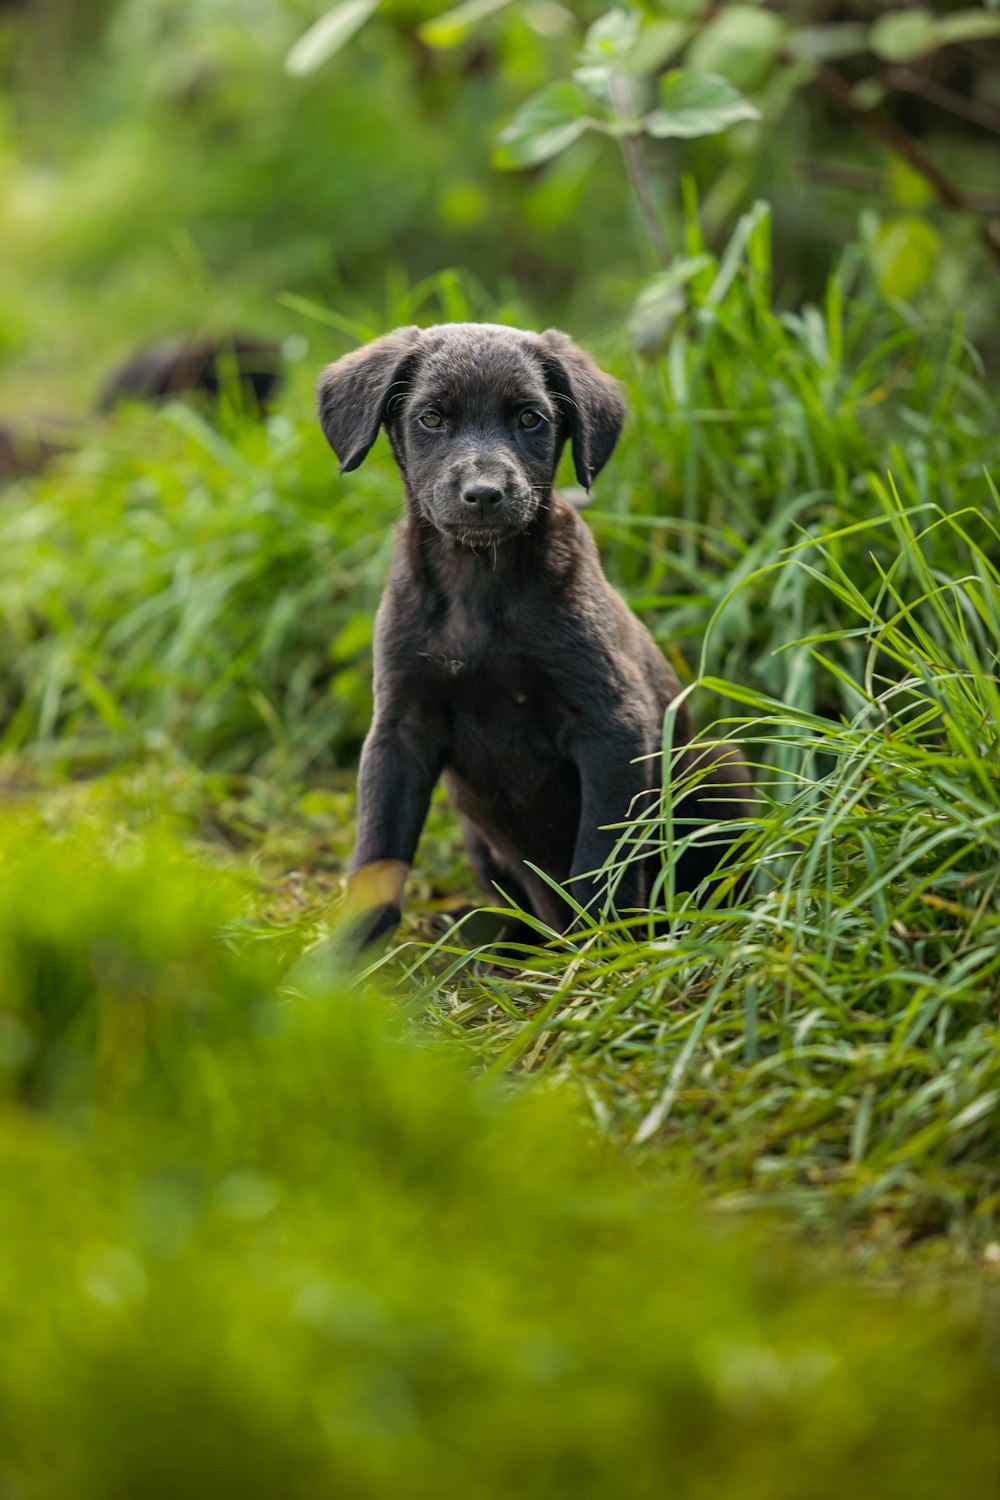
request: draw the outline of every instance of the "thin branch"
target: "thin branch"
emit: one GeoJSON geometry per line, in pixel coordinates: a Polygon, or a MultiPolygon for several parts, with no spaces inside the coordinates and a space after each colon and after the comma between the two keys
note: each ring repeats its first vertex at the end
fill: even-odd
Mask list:
{"type": "MultiPolygon", "coordinates": [[[[865,109],[855,101],[851,87],[831,68],[821,65],[815,70],[815,81],[825,94],[853,116],[929,183],[941,202],[959,211],[977,214],[977,208],[966,192],[947,175],[929,155],[921,143],[912,137],[881,108],[865,109]]],[[[993,255],[1000,263],[1000,228],[988,220],[982,224],[982,239],[993,255]]]]}
{"type": "MultiPolygon", "coordinates": [[[[817,158],[797,158],[795,162],[796,173],[803,178],[856,192],[860,192],[877,196],[884,192],[884,175],[880,170],[851,163],[817,158]]],[[[981,188],[966,188],[966,196],[974,211],[985,216],[1000,216],[1000,196],[993,195],[981,188]]]]}
{"type": "Polygon", "coordinates": [[[895,67],[888,71],[886,77],[893,88],[925,98],[929,103],[968,121],[991,133],[1000,134],[1000,112],[987,104],[967,97],[960,93],[911,68],[895,67]]]}

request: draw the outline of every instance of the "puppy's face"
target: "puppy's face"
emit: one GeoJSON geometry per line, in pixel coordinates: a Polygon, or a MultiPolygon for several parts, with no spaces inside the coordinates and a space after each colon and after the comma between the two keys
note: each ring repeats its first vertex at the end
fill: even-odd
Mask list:
{"type": "Polygon", "coordinates": [[[424,346],[407,386],[390,405],[387,421],[399,464],[421,513],[447,536],[466,544],[499,541],[526,528],[549,495],[560,452],[560,414],[540,361],[524,337],[475,325],[457,332],[447,329],[430,331],[422,340],[424,346]]]}
{"type": "Polygon", "coordinates": [[[553,331],[537,335],[495,325],[451,324],[426,329],[400,329],[327,368],[319,387],[320,420],[345,472],[358,466],[384,422],[412,504],[436,529],[462,547],[498,543],[525,530],[548,500],[563,444],[570,439],[579,480],[587,487],[612,451],[625,411],[616,387],[565,335],[553,331]]]}

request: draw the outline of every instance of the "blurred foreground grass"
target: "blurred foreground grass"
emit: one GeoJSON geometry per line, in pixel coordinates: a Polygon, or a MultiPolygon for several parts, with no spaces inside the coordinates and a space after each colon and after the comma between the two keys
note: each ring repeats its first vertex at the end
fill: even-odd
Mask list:
{"type": "Polygon", "coordinates": [[[710,1218],[677,1174],[639,1173],[576,1119],[565,1093],[472,1079],[462,1061],[367,994],[352,993],[317,954],[278,979],[271,951],[246,939],[244,886],[156,831],[142,834],[95,812],[88,827],[61,835],[25,810],[5,818],[0,910],[0,977],[6,1004],[0,1040],[0,1145],[5,1273],[0,1289],[0,1489],[15,1496],[247,1495],[662,1494],[780,1497],[911,1496],[991,1492],[1000,1470],[996,1398],[997,1282],[970,1275],[949,1289],[844,1281],[776,1231],[710,1218]]]}

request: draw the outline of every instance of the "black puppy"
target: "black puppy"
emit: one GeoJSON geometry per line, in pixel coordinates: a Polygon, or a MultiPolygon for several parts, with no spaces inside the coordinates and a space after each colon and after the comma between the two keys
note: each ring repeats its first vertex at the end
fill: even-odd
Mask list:
{"type": "MultiPolygon", "coordinates": [[[[618,386],[560,331],[535,334],[495,325],[449,324],[397,330],[327,367],[318,388],[319,419],[344,473],[360,465],[384,424],[403,479],[407,510],[376,622],[374,719],[364,747],[359,776],[359,825],[348,898],[361,940],[370,941],[393,928],[434,785],[442,773],[478,877],[559,932],[572,924],[572,909],[525,861],[565,884],[580,906],[595,908],[607,883],[597,876],[621,835],[610,829],[659,797],[664,714],[678,691],[678,680],[647,631],[605,580],[591,534],[571,504],[552,495],[561,450],[568,439],[579,483],[588,488],[613,452],[625,414],[618,386]]],[[[674,811],[682,820],[728,822],[747,813],[748,774],[723,747],[694,742],[686,753],[689,770],[702,761],[701,782],[674,811]]],[[[645,906],[662,865],[658,854],[629,863],[614,895],[619,912],[645,906]]],[[[715,870],[723,849],[690,846],[674,868],[674,890],[690,891],[715,870]]],[[[690,731],[681,705],[674,738],[686,744],[690,731]]]]}

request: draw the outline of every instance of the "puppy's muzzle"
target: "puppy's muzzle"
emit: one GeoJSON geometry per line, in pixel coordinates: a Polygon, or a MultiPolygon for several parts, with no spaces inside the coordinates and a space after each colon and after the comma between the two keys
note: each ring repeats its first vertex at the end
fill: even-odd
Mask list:
{"type": "Polygon", "coordinates": [[[491,455],[488,462],[479,455],[462,455],[437,479],[427,510],[429,517],[442,532],[462,544],[476,546],[495,543],[522,530],[529,520],[536,506],[535,494],[524,476],[515,465],[491,455]]]}
{"type": "Polygon", "coordinates": [[[498,523],[503,524],[502,510],[505,499],[503,490],[490,484],[475,482],[464,487],[460,493],[464,514],[470,524],[484,523],[491,526],[498,523]]]}

